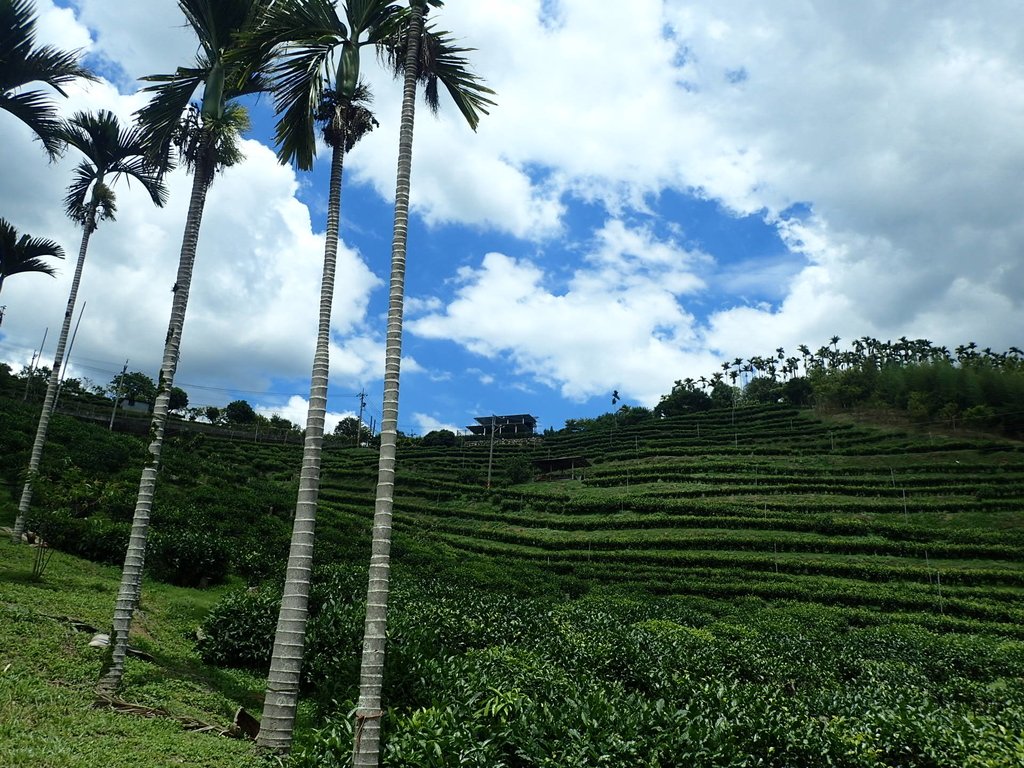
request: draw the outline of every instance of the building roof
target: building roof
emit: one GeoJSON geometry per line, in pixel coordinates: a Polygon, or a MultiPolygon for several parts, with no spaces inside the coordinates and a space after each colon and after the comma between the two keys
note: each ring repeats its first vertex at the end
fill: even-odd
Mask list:
{"type": "Polygon", "coordinates": [[[537,418],[529,414],[513,414],[511,415],[492,415],[475,417],[476,425],[468,425],[467,429],[474,434],[488,434],[493,430],[500,434],[504,431],[510,433],[533,432],[536,428],[537,418]],[[513,428],[505,430],[508,426],[513,428]]]}

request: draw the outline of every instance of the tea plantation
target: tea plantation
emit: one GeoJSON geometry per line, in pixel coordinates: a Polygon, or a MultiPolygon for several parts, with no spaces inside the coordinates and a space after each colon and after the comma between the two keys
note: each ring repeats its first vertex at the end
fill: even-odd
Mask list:
{"type": "MultiPolygon", "coordinates": [[[[414,440],[400,448],[395,513],[394,582],[386,688],[386,766],[902,766],[1024,767],[1024,453],[1020,442],[974,434],[905,432],[819,417],[807,409],[759,405],[573,433],[564,431],[522,442],[482,442],[432,448],[414,440]],[[573,457],[557,476],[530,478],[533,460],[573,457]]],[[[263,674],[271,645],[299,453],[296,445],[257,445],[205,437],[178,438],[168,448],[154,519],[154,576],[188,586],[229,580],[226,594],[205,617],[194,663],[263,674]]],[[[305,668],[306,696],[292,767],[348,764],[376,469],[375,452],[332,444],[325,450],[318,529],[316,578],[305,668]]],[[[123,499],[142,459],[138,444],[71,422],[54,427],[69,440],[45,465],[38,522],[57,547],[113,564],[126,522],[123,499]]],[[[5,404],[2,471],[13,489],[26,444],[16,406],[5,404]]],[[[130,659],[136,670],[159,663],[130,659]]]]}

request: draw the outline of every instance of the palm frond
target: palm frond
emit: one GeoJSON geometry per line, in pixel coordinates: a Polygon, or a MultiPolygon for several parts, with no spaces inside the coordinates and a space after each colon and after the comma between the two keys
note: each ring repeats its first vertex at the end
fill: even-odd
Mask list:
{"type": "Polygon", "coordinates": [[[135,179],[143,185],[156,205],[161,206],[167,201],[167,191],[161,180],[162,169],[153,164],[148,155],[149,146],[141,129],[137,126],[122,128],[116,116],[108,110],[101,110],[95,113],[78,112],[61,127],[59,135],[67,145],[80,151],[86,157],[75,169],[65,202],[65,209],[70,218],[84,226],[90,226],[90,211],[94,209],[100,219],[114,218],[116,203],[113,192],[107,184],[125,176],[128,180],[135,179]]]}
{"type": "MultiPolygon", "coordinates": [[[[237,56],[246,38],[255,28],[269,8],[275,4],[268,0],[179,0],[179,5],[196,35],[200,48],[194,67],[178,67],[174,74],[153,75],[141,79],[155,84],[143,89],[153,94],[152,100],[137,113],[138,122],[150,148],[150,159],[166,158],[174,145],[186,151],[186,164],[193,165],[198,156],[197,137],[191,134],[204,123],[192,114],[191,104],[200,86],[208,84],[212,73],[224,87],[216,89],[220,100],[215,109],[207,109],[210,126],[222,121],[227,104],[231,99],[266,90],[262,56],[254,63],[237,56]]],[[[209,148],[215,148],[222,139],[212,137],[209,148]]]]}
{"type": "Polygon", "coordinates": [[[152,99],[136,113],[137,122],[146,136],[149,147],[149,155],[154,162],[168,156],[180,123],[189,107],[193,96],[203,83],[205,72],[198,68],[178,68],[174,75],[155,75],[142,78],[144,81],[158,83],[142,90],[153,94],[152,99]]]}
{"type": "Polygon", "coordinates": [[[54,267],[44,262],[43,258],[66,258],[63,249],[55,241],[43,238],[32,238],[27,234],[19,235],[13,224],[0,217],[0,277],[5,278],[14,274],[29,272],[40,272],[53,276],[56,271],[54,267]]]}
{"type": "MultiPolygon", "coordinates": [[[[450,32],[437,30],[434,26],[428,26],[422,31],[420,47],[418,79],[423,86],[424,99],[429,109],[436,114],[439,104],[439,84],[443,85],[474,132],[479,124],[481,114],[489,114],[488,107],[497,104],[490,98],[495,92],[486,86],[482,78],[470,70],[468,60],[465,55],[476,49],[457,46],[450,32]]],[[[408,23],[403,17],[403,23],[399,24],[390,40],[384,41],[381,51],[383,59],[397,77],[404,74],[405,64],[405,53],[408,43],[408,23]]]]}
{"type": "Polygon", "coordinates": [[[89,220],[89,209],[88,200],[91,187],[96,180],[95,167],[90,163],[82,160],[72,173],[72,181],[68,188],[68,192],[64,201],[65,211],[68,217],[81,226],[86,226],[89,220]]]}
{"type": "Polygon", "coordinates": [[[27,91],[17,94],[0,93],[0,107],[26,124],[36,135],[52,159],[60,153],[61,143],[55,135],[60,125],[56,110],[48,96],[43,91],[27,91]]]}
{"type": "Polygon", "coordinates": [[[80,51],[64,51],[48,45],[36,48],[35,35],[36,18],[30,0],[3,0],[0,4],[0,107],[24,122],[35,132],[52,160],[59,153],[60,144],[53,134],[59,124],[56,108],[46,92],[38,90],[15,92],[31,83],[42,83],[50,86],[60,94],[66,95],[63,87],[76,79],[97,80],[95,76],[79,63],[80,51]]]}
{"type": "Polygon", "coordinates": [[[29,0],[4,0],[0,5],[0,59],[0,91],[6,92],[33,82],[45,82],[64,96],[63,86],[79,78],[95,81],[97,77],[79,64],[80,51],[63,51],[51,46],[35,47],[36,17],[29,0]]]}

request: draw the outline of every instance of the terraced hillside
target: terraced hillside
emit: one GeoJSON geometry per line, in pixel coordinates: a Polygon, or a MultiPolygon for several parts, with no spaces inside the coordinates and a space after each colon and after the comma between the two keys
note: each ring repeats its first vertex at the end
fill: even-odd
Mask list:
{"type": "MultiPolygon", "coordinates": [[[[1018,443],[974,437],[956,438],[903,433],[818,419],[809,412],[779,407],[719,411],[607,430],[603,433],[559,434],[524,443],[496,442],[493,475],[501,481],[509,464],[527,459],[581,456],[592,466],[567,471],[565,478],[485,489],[490,442],[467,442],[452,448],[407,447],[400,453],[395,524],[399,542],[415,540],[514,564],[526,562],[586,581],[636,586],[657,594],[682,594],[722,599],[748,596],[844,606],[866,623],[893,618],[930,627],[1024,636],[1024,453],[1018,443]]],[[[368,451],[330,452],[325,464],[321,529],[327,546],[369,526],[375,475],[375,457],[368,451]]]]}

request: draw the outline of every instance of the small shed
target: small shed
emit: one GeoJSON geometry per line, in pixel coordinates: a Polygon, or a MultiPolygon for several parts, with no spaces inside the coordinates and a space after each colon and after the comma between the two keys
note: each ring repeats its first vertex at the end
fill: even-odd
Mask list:
{"type": "Polygon", "coordinates": [[[570,456],[564,457],[534,459],[532,463],[541,476],[563,476],[568,475],[575,478],[577,469],[582,474],[582,470],[591,466],[591,462],[585,456],[570,456]]]}

